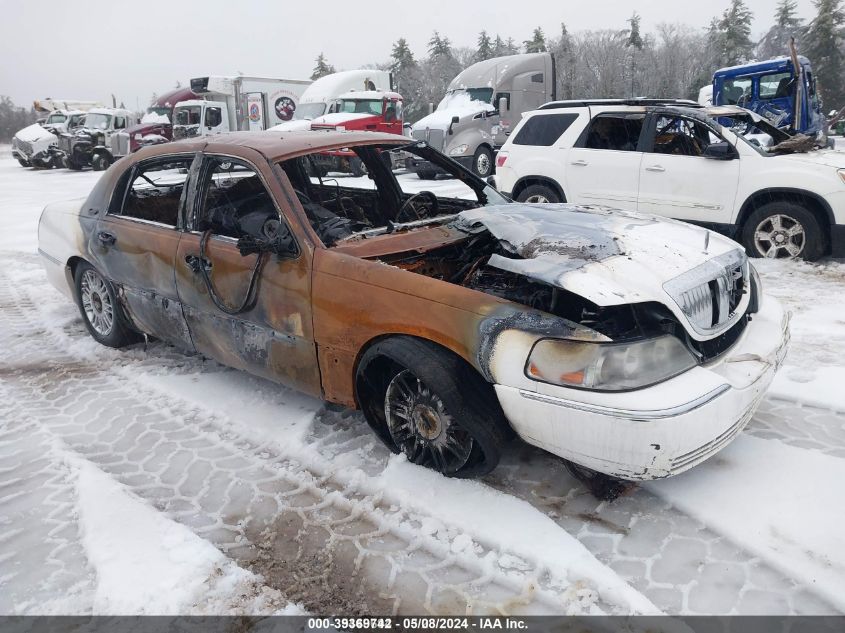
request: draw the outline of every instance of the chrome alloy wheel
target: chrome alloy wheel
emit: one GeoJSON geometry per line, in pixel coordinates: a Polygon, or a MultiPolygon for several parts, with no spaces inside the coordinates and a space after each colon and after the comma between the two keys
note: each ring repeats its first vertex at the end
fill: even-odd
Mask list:
{"type": "Polygon", "coordinates": [[[107,336],[111,333],[114,323],[114,307],[104,279],[93,269],[84,271],[80,285],[80,294],[83,310],[88,321],[94,330],[103,337],[107,336]]]}
{"type": "Polygon", "coordinates": [[[763,219],[757,226],[754,233],[754,244],[759,255],[768,258],[785,258],[798,257],[804,249],[806,237],[803,225],[793,217],[783,214],[774,214],[763,219]]]}
{"type": "Polygon", "coordinates": [[[530,196],[526,198],[525,203],[549,203],[548,198],[541,194],[536,194],[530,196]]]}
{"type": "Polygon", "coordinates": [[[389,383],[385,395],[385,412],[389,433],[395,443],[413,463],[432,467],[443,474],[454,474],[468,463],[474,444],[472,436],[455,423],[447,412],[441,399],[410,371],[406,369],[398,373],[389,383]]]}
{"type": "Polygon", "coordinates": [[[476,160],[476,173],[482,177],[486,176],[490,173],[491,167],[491,160],[489,156],[486,152],[481,152],[478,156],[476,160]]]}

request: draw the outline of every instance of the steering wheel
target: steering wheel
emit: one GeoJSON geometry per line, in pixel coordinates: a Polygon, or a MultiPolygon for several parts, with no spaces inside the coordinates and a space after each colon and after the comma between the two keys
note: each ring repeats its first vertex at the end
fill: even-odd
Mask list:
{"type": "Polygon", "coordinates": [[[272,241],[278,237],[282,228],[282,223],[277,219],[271,218],[266,220],[262,226],[261,231],[262,237],[272,241]]]}
{"type": "Polygon", "coordinates": [[[429,191],[420,191],[406,200],[397,213],[395,219],[396,223],[408,222],[438,215],[439,204],[436,195],[429,191]],[[426,198],[425,204],[431,207],[424,213],[413,204],[416,201],[421,198],[426,198]]]}

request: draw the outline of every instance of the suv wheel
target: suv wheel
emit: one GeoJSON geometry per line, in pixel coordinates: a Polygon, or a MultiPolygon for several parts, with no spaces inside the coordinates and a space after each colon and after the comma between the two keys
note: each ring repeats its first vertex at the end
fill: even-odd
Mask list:
{"type": "Polygon", "coordinates": [[[815,261],[824,254],[826,247],[825,235],[815,216],[802,205],[785,201],[775,201],[764,205],[753,212],[746,222],[743,229],[743,242],[750,255],[755,257],[778,258],[799,258],[809,261],[815,261]]]}
{"type": "Polygon", "coordinates": [[[76,300],[87,330],[96,341],[106,346],[117,348],[127,345],[136,341],[139,337],[124,324],[113,285],[88,263],[82,262],[76,268],[75,279],[76,300]]]}
{"type": "Polygon", "coordinates": [[[517,198],[517,202],[538,203],[557,203],[561,202],[560,196],[555,190],[548,186],[544,185],[531,185],[520,192],[517,198]]]}
{"type": "Polygon", "coordinates": [[[486,147],[482,146],[477,149],[473,158],[473,172],[481,178],[485,178],[491,175],[493,170],[493,160],[491,151],[486,147]]]}

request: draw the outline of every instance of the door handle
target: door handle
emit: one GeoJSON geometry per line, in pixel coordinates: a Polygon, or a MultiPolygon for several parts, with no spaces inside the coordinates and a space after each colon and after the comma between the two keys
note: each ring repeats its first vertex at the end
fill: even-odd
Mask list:
{"type": "Polygon", "coordinates": [[[665,168],[659,165],[651,165],[644,168],[648,171],[657,172],[665,172],[665,168]]]}
{"type": "Polygon", "coordinates": [[[578,159],[580,160],[573,161],[572,160],[571,165],[578,166],[587,166],[589,162],[582,160],[578,159]]]}
{"type": "Polygon", "coordinates": [[[185,256],[185,264],[195,273],[199,273],[202,266],[207,271],[212,269],[212,262],[206,258],[201,258],[197,255],[189,254],[185,256]]]}
{"type": "Polygon", "coordinates": [[[105,246],[109,246],[114,245],[116,241],[116,237],[112,234],[104,231],[100,231],[97,235],[97,238],[100,243],[105,246]]]}

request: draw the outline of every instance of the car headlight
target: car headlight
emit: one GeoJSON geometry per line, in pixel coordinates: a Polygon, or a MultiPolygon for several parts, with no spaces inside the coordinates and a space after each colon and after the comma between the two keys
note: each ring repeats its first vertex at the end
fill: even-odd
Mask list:
{"type": "Polygon", "coordinates": [[[696,359],[680,340],[670,335],[624,343],[595,343],[556,339],[542,339],[536,342],[530,353],[524,371],[528,378],[561,386],[606,391],[623,391],[643,388],[664,381],[688,370],[697,365],[696,359]]]}
{"type": "Polygon", "coordinates": [[[457,146],[450,149],[448,153],[451,156],[460,155],[464,154],[467,150],[468,146],[467,144],[462,144],[457,146]]]}

